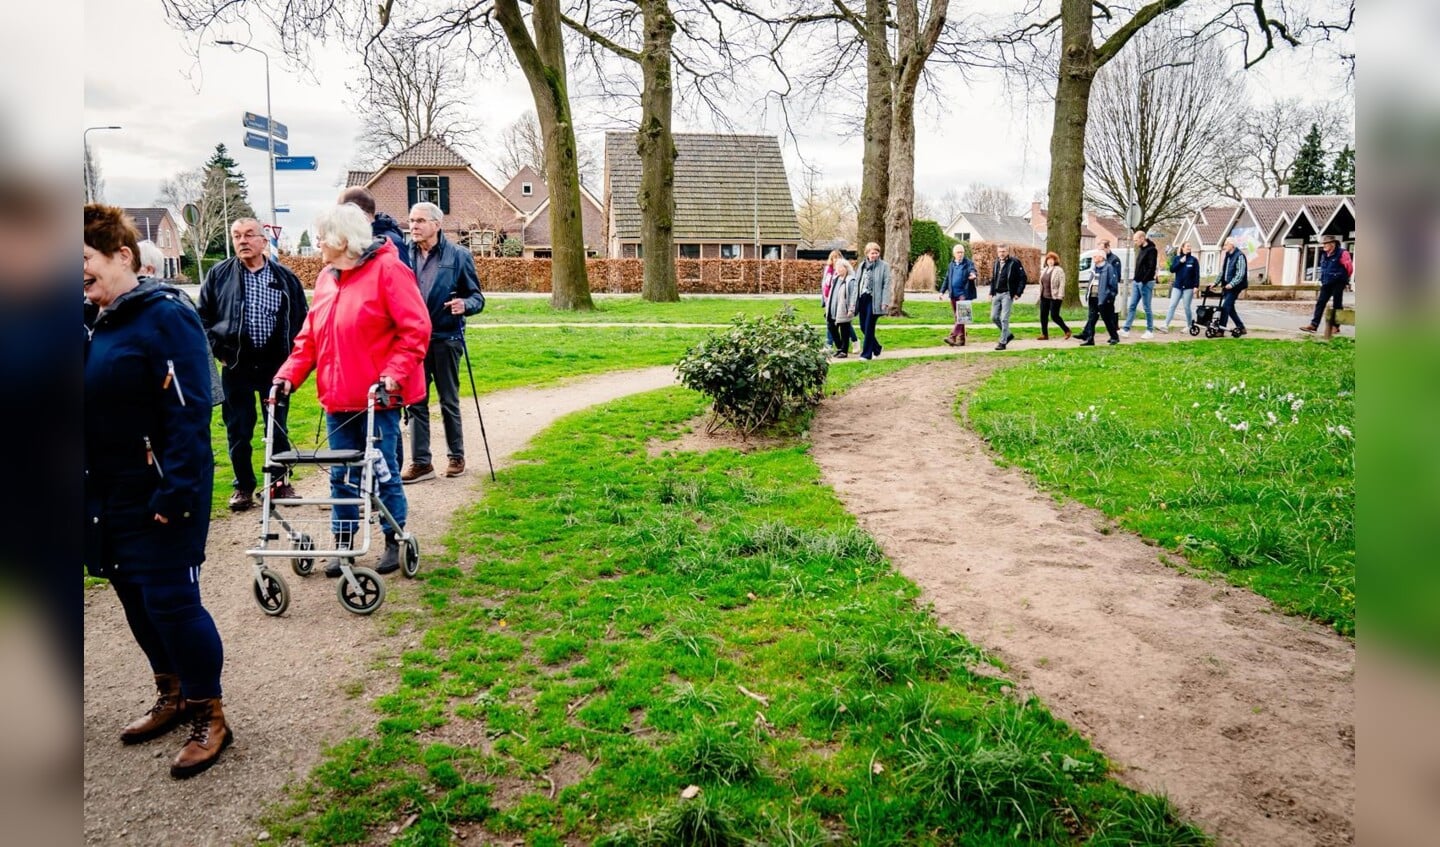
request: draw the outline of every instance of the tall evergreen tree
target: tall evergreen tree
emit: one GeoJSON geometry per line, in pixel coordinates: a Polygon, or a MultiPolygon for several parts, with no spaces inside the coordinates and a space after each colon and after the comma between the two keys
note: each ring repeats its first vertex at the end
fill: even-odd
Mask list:
{"type": "Polygon", "coordinates": [[[238,164],[228,153],[225,143],[218,143],[210,159],[204,164],[207,171],[214,168],[220,168],[224,170],[227,176],[238,188],[241,197],[248,200],[248,187],[245,175],[239,169],[238,164]]]}
{"type": "Polygon", "coordinates": [[[1329,187],[1330,193],[1343,195],[1354,194],[1356,190],[1355,150],[1347,143],[1336,156],[1329,174],[1329,187]]]}
{"type": "Polygon", "coordinates": [[[1317,195],[1326,193],[1330,182],[1324,159],[1325,155],[1322,139],[1318,124],[1312,123],[1310,130],[1296,156],[1291,172],[1288,192],[1292,195],[1317,195]]]}
{"type": "Polygon", "coordinates": [[[307,229],[306,231],[302,231],[301,235],[298,241],[298,247],[302,249],[311,247],[312,243],[307,229]]]}

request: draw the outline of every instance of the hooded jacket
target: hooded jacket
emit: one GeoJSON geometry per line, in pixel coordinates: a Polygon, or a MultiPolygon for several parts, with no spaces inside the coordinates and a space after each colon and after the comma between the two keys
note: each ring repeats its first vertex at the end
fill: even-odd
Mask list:
{"type": "Polygon", "coordinates": [[[1157,277],[1158,257],[1158,250],[1152,239],[1146,238],[1145,242],[1137,249],[1133,280],[1146,283],[1155,281],[1157,277]]]}
{"type": "Polygon", "coordinates": [[[398,381],[403,404],[416,404],[426,396],[423,362],[429,343],[432,324],[412,271],[399,258],[392,242],[376,238],[352,269],[338,270],[328,264],[317,277],[314,301],[291,353],[275,375],[297,387],[315,370],[319,402],[327,412],[358,411],[366,408],[369,389],[384,375],[398,381]]]}
{"type": "Polygon", "coordinates": [[[386,238],[395,246],[402,262],[408,263],[408,248],[406,241],[405,233],[394,218],[383,212],[378,212],[372,222],[372,235],[376,238],[386,238]]]}
{"type": "Polygon", "coordinates": [[[210,354],[199,318],[171,287],[146,279],[102,311],[92,304],[85,304],[84,433],[85,565],[92,575],[121,579],[130,574],[198,566],[205,558],[214,465],[210,434],[212,408],[210,354]],[[169,519],[165,525],[153,520],[157,513],[169,519]]]}

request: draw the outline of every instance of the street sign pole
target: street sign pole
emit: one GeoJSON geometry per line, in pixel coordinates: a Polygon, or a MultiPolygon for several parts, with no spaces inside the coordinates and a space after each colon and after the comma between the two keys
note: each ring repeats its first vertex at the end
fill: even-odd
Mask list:
{"type": "Polygon", "coordinates": [[[267,125],[269,178],[269,183],[272,226],[278,225],[278,214],[276,210],[275,176],[274,123],[271,100],[270,74],[268,53],[260,51],[265,59],[266,85],[267,125]]]}

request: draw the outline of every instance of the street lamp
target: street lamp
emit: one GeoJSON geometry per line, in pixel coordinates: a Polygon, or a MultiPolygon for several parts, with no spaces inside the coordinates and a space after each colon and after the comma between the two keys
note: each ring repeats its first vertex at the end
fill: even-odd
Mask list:
{"type": "Polygon", "coordinates": [[[269,172],[269,187],[272,228],[278,226],[278,218],[275,206],[275,190],[274,175],[275,169],[274,130],[275,126],[271,109],[271,98],[269,60],[268,53],[249,44],[241,44],[232,40],[216,40],[217,45],[235,47],[260,53],[265,59],[267,139],[269,172]]]}
{"type": "Polygon", "coordinates": [[[86,204],[93,202],[93,186],[91,182],[91,162],[90,149],[88,145],[88,133],[97,130],[122,130],[121,126],[110,125],[112,126],[94,126],[86,128],[81,135],[84,143],[84,163],[85,171],[84,175],[86,204]]]}

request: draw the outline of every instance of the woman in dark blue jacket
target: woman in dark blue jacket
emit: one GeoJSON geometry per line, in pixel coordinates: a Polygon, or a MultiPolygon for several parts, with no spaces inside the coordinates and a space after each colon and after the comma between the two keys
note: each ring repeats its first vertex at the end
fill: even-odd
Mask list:
{"type": "Polygon", "coordinates": [[[1198,260],[1192,253],[1189,242],[1183,242],[1171,262],[1170,269],[1173,276],[1171,286],[1169,307],[1162,331],[1169,332],[1178,305],[1183,301],[1187,330],[1193,323],[1192,300],[1199,283],[1200,269],[1198,260]]]}
{"type": "Polygon", "coordinates": [[[214,621],[201,603],[198,579],[207,539],[214,464],[210,441],[211,397],[209,350],[198,316],[170,286],[139,278],[138,234],[132,221],[118,208],[95,204],[84,207],[84,280],[87,339],[85,354],[85,565],[92,575],[109,579],[134,636],[151,665],[160,695],[152,708],[121,731],[120,740],[128,745],[160,736],[183,722],[189,724],[189,737],[170,767],[172,776],[183,779],[207,769],[234,739],[222,713],[220,678],[224,652],[214,621]]]}
{"type": "Polygon", "coordinates": [[[955,323],[950,334],[944,340],[948,346],[964,346],[966,342],[966,326],[971,320],[971,305],[977,296],[975,282],[977,274],[974,264],[965,254],[965,247],[961,244],[956,244],[952,251],[952,256],[941,291],[942,298],[948,295],[955,318],[955,323]]]}

